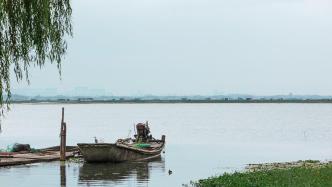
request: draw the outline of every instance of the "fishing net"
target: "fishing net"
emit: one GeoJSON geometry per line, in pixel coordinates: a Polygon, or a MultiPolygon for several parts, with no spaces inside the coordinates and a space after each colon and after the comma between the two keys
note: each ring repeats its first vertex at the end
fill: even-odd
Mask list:
{"type": "Polygon", "coordinates": [[[141,144],[135,144],[135,147],[142,148],[147,148],[151,147],[151,144],[145,144],[139,143],[141,144]]]}
{"type": "Polygon", "coordinates": [[[13,146],[14,148],[15,143],[13,144],[7,145],[7,147],[4,152],[13,152],[14,151],[13,146]]]}
{"type": "Polygon", "coordinates": [[[29,144],[25,144],[13,143],[15,144],[6,145],[8,146],[4,149],[0,149],[0,152],[18,152],[23,151],[36,152],[40,151],[38,149],[30,148],[30,145],[29,144]]]}
{"type": "Polygon", "coordinates": [[[0,152],[13,152],[13,148],[15,144],[9,144],[11,145],[7,145],[7,147],[2,149],[0,149],[0,152]]]}

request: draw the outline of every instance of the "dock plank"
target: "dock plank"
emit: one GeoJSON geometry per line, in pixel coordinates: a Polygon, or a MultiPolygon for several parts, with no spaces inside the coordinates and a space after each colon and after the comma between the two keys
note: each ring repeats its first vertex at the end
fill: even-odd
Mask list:
{"type": "MultiPolygon", "coordinates": [[[[59,151],[48,151],[50,152],[36,153],[32,153],[16,154],[10,155],[13,157],[9,158],[1,158],[0,161],[0,167],[12,166],[17,165],[29,164],[33,163],[46,162],[58,160],[60,159],[60,155],[59,151]]],[[[74,156],[74,151],[70,152],[66,152],[66,158],[69,158],[74,156]]]]}

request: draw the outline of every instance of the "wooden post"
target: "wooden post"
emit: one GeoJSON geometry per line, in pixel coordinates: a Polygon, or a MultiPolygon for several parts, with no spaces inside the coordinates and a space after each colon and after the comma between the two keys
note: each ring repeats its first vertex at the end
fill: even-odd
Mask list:
{"type": "Polygon", "coordinates": [[[66,123],[64,121],[64,108],[62,108],[62,118],[61,123],[60,140],[60,161],[65,161],[66,159],[66,123]]]}

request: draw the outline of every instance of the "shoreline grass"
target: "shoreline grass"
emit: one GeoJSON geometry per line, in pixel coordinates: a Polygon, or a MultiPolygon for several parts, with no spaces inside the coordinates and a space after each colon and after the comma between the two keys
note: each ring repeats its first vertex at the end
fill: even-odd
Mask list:
{"type": "Polygon", "coordinates": [[[332,186],[332,164],[330,163],[312,162],[308,161],[303,163],[302,161],[303,165],[294,167],[294,163],[289,167],[286,166],[282,168],[278,167],[266,169],[266,167],[261,167],[264,169],[251,171],[247,170],[244,172],[226,173],[220,176],[211,177],[206,179],[202,179],[196,182],[190,183],[194,186],[199,187],[280,187],[278,186],[287,187],[319,187],[332,186]]]}

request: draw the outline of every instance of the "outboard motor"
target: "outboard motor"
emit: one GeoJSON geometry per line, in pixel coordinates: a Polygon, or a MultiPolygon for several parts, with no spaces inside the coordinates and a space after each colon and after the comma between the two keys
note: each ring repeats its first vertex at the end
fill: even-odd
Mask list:
{"type": "Polygon", "coordinates": [[[146,142],[150,139],[152,139],[150,138],[153,136],[149,135],[150,134],[150,130],[148,124],[149,123],[144,124],[142,123],[138,123],[136,126],[137,131],[137,135],[135,136],[138,142],[146,142]]]}

